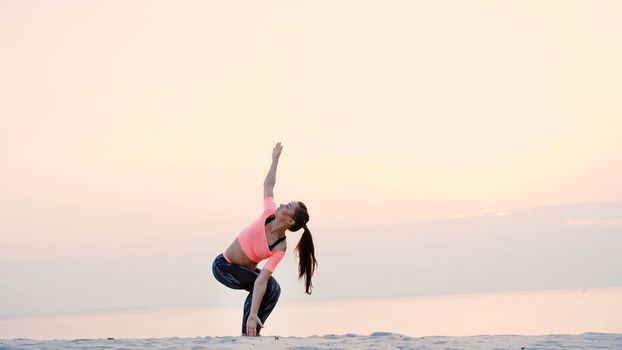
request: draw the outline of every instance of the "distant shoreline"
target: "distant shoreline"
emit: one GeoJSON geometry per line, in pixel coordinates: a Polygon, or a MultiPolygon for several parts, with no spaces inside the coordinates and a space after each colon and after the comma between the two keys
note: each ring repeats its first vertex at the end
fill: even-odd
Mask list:
{"type": "MultiPolygon", "coordinates": [[[[430,294],[403,296],[369,297],[343,298],[332,298],[308,300],[302,300],[280,301],[280,305],[291,305],[342,302],[355,302],[381,300],[404,300],[416,298],[437,298],[463,296],[482,296],[487,295],[537,293],[573,291],[613,290],[620,289],[622,292],[622,285],[608,286],[564,288],[532,289],[508,290],[477,292],[465,292],[430,294]]],[[[174,306],[157,306],[153,307],[147,306],[126,307],[114,308],[106,308],[80,311],[66,312],[23,313],[3,314],[0,311],[0,320],[31,318],[65,317],[80,316],[98,314],[108,314],[124,312],[135,312],[150,311],[154,312],[165,311],[178,311],[200,309],[212,309],[238,307],[237,302],[236,304],[214,305],[196,305],[174,306]]]]}
{"type": "MultiPolygon", "coordinates": [[[[371,334],[379,330],[420,337],[434,335],[462,336],[519,334],[529,336],[548,334],[581,334],[587,332],[622,333],[622,287],[544,290],[521,292],[459,294],[400,298],[362,299],[319,301],[300,303],[282,302],[264,325],[262,336],[281,335],[304,337],[321,334],[371,334]]],[[[148,338],[222,336],[237,336],[241,320],[241,310],[239,304],[213,307],[123,310],[56,316],[4,319],[0,319],[0,339],[26,338],[31,339],[65,339],[148,338]]]]}

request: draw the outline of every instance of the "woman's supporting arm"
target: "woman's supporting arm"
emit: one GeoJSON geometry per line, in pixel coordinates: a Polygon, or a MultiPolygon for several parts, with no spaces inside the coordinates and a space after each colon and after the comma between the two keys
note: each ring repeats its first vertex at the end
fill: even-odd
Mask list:
{"type": "Polygon", "coordinates": [[[247,320],[246,327],[246,334],[250,336],[257,336],[257,326],[264,327],[258,315],[260,305],[266,292],[267,286],[268,281],[271,275],[271,272],[265,269],[262,269],[254,284],[252,298],[250,313],[247,320]]]}

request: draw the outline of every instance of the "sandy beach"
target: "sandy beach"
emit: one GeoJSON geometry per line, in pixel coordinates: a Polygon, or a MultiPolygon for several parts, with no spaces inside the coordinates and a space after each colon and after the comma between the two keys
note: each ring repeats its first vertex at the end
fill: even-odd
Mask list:
{"type": "Polygon", "coordinates": [[[63,349],[180,349],[194,350],[205,349],[289,349],[304,350],[327,349],[433,349],[437,350],[460,349],[545,349],[549,350],[560,349],[622,349],[622,334],[608,333],[585,333],[578,335],[566,335],[556,334],[536,336],[508,335],[490,336],[486,335],[463,337],[433,336],[427,337],[413,337],[387,332],[375,332],[369,335],[358,335],[354,334],[301,337],[264,336],[255,338],[243,337],[218,337],[121,339],[34,340],[24,339],[0,340],[0,349],[46,349],[50,350],[63,349]]]}

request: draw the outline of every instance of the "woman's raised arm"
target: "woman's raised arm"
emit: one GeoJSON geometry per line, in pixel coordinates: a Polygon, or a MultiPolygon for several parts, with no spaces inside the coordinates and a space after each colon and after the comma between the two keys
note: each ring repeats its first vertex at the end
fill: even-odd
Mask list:
{"type": "Polygon", "coordinates": [[[281,153],[282,147],[280,142],[275,145],[273,150],[272,157],[272,163],[269,170],[267,175],[264,181],[264,197],[273,197],[273,189],[276,182],[276,172],[279,158],[281,153]]]}

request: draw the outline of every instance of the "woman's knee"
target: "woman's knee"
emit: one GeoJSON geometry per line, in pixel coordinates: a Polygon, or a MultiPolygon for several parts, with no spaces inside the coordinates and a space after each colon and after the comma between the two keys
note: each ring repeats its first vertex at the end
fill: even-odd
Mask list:
{"type": "Polygon", "coordinates": [[[269,280],[268,285],[268,292],[273,299],[278,299],[281,293],[281,289],[279,283],[272,276],[269,280]]]}

